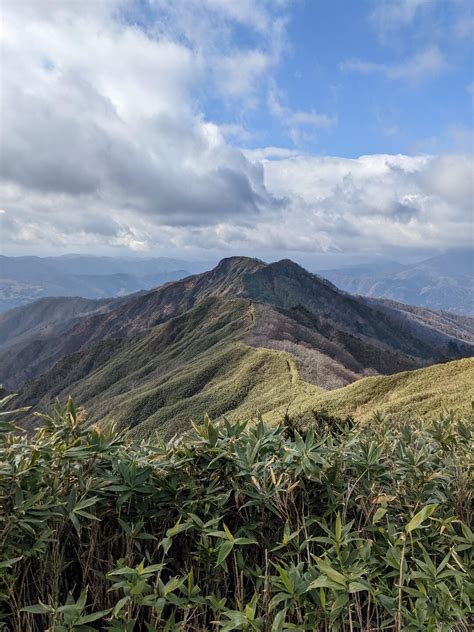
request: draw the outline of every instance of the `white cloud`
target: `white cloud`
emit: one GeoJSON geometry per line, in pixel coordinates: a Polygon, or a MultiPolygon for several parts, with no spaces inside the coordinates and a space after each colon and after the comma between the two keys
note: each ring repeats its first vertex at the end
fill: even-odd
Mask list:
{"type": "Polygon", "coordinates": [[[219,215],[205,225],[181,223],[159,225],[145,213],[140,213],[134,208],[105,215],[98,199],[79,212],[77,200],[66,195],[48,198],[32,193],[26,196],[20,188],[10,186],[6,212],[0,219],[5,234],[15,235],[18,244],[49,242],[64,250],[72,251],[71,242],[78,249],[103,249],[104,245],[122,247],[138,251],[148,249],[177,250],[182,253],[217,252],[247,253],[269,258],[287,253],[301,253],[309,256],[319,252],[382,254],[397,251],[469,246],[472,239],[473,159],[467,156],[435,156],[373,155],[352,159],[336,157],[315,157],[277,148],[245,151],[248,162],[263,170],[262,177],[269,195],[284,201],[279,205],[263,205],[259,214],[248,218],[232,215],[219,215]]]}
{"type": "Polygon", "coordinates": [[[257,105],[260,91],[264,88],[269,71],[275,68],[287,46],[286,37],[286,17],[283,11],[286,3],[269,0],[244,0],[237,2],[230,0],[188,0],[181,2],[169,2],[165,0],[151,0],[156,13],[156,20],[152,28],[147,27],[153,36],[167,37],[185,44],[202,63],[206,71],[204,86],[207,93],[214,91],[222,98],[239,99],[239,107],[252,108],[257,105]],[[238,35],[244,27],[246,44],[244,46],[238,35]]]}
{"type": "Polygon", "coordinates": [[[217,62],[217,72],[220,89],[223,95],[232,97],[247,96],[250,100],[251,105],[255,102],[255,94],[257,93],[261,76],[268,70],[271,60],[268,55],[259,50],[249,50],[245,51],[239,51],[232,55],[230,55],[217,62]]]}
{"type": "Polygon", "coordinates": [[[394,64],[390,64],[371,62],[354,59],[347,60],[340,65],[342,70],[357,72],[363,74],[377,73],[385,75],[386,79],[397,80],[404,80],[415,83],[436,76],[447,69],[448,65],[444,56],[437,47],[432,47],[418,53],[411,58],[401,63],[394,64]]]}
{"type": "Polygon", "coordinates": [[[244,150],[244,154],[251,160],[255,162],[259,162],[268,159],[278,159],[287,158],[295,156],[299,156],[301,153],[298,149],[291,149],[279,147],[263,147],[265,148],[252,149],[244,150]]]}
{"type": "MultiPolygon", "coordinates": [[[[257,79],[267,68],[265,47],[273,46],[261,37],[264,49],[225,49],[220,56],[213,29],[204,38],[204,31],[215,18],[204,12],[201,33],[194,32],[194,41],[186,37],[187,21],[179,25],[180,34],[164,28],[166,13],[175,9],[166,2],[156,4],[155,20],[142,29],[124,16],[130,5],[119,1],[91,3],[7,3],[2,9],[3,88],[1,194],[10,224],[19,230],[20,240],[44,239],[45,233],[60,241],[60,235],[92,235],[122,244],[132,235],[130,244],[149,243],[148,236],[136,238],[142,218],[158,226],[198,226],[212,224],[227,217],[242,218],[259,214],[264,206],[278,204],[264,187],[262,168],[249,162],[241,151],[230,146],[218,126],[208,122],[197,108],[195,96],[203,83],[217,81],[220,90],[226,88],[227,98],[255,95],[257,79]],[[226,68],[225,77],[216,77],[214,70],[220,62],[226,68]],[[206,42],[207,49],[202,51],[201,40],[206,42]]],[[[217,29],[232,29],[235,10],[224,2],[208,1],[215,11],[224,15],[223,22],[217,22],[217,29]]],[[[261,29],[270,16],[255,3],[259,17],[254,28],[261,29]]],[[[246,22],[252,3],[247,1],[237,15],[239,22],[246,22]]]]}
{"type": "Polygon", "coordinates": [[[320,129],[329,129],[337,124],[337,117],[315,111],[315,110],[308,111],[294,110],[284,105],[281,101],[281,96],[275,85],[272,85],[269,91],[268,98],[268,104],[270,111],[286,128],[288,135],[296,146],[300,145],[302,141],[309,140],[314,140],[315,130],[320,129]]]}
{"type": "Polygon", "coordinates": [[[388,247],[405,248],[430,248],[468,246],[472,237],[473,158],[466,156],[433,157],[429,156],[380,155],[364,156],[357,159],[300,155],[276,160],[264,160],[265,183],[272,193],[287,200],[287,204],[271,222],[260,221],[258,225],[240,230],[240,234],[260,248],[265,247],[259,241],[262,234],[268,239],[267,247],[315,252],[319,250],[347,252],[355,251],[382,252],[388,247]]]}
{"type": "Polygon", "coordinates": [[[322,128],[328,128],[335,124],[335,118],[331,117],[326,114],[318,113],[314,111],[295,111],[290,113],[290,120],[292,124],[303,126],[307,125],[322,128]]]}
{"type": "Polygon", "coordinates": [[[382,39],[394,31],[402,27],[406,27],[412,23],[420,12],[434,4],[434,0],[377,0],[370,15],[370,19],[382,39]]]}
{"type": "Polygon", "coordinates": [[[369,21],[375,31],[380,42],[397,50],[403,49],[408,45],[438,45],[442,43],[444,48],[451,49],[454,41],[461,46],[467,42],[469,47],[474,33],[474,12],[472,0],[372,0],[373,8],[369,15],[369,21]]]}
{"type": "MultiPolygon", "coordinates": [[[[136,5],[113,0],[87,3],[6,3],[2,6],[3,90],[0,216],[3,246],[26,252],[48,244],[49,250],[103,252],[115,249],[138,251],[233,251],[265,256],[269,253],[331,251],[382,251],[389,247],[444,247],[464,245],[469,238],[472,160],[466,157],[394,156],[366,156],[356,159],[306,156],[288,148],[274,147],[243,151],[231,145],[227,139],[248,140],[248,134],[237,113],[266,98],[270,86],[269,107],[296,143],[337,124],[337,116],[317,111],[292,109],[283,104],[271,75],[285,46],[284,20],[274,2],[217,0],[150,3],[153,21],[135,14],[136,5]],[[228,123],[219,125],[205,118],[202,105],[202,86],[216,97],[225,93],[228,123]],[[247,28],[244,46],[234,38],[236,28],[247,28]]],[[[419,72],[397,69],[375,68],[396,78],[414,78],[419,72]]],[[[428,56],[420,66],[433,73],[437,62],[428,56]]]]}
{"type": "Polygon", "coordinates": [[[252,27],[261,32],[267,30],[270,25],[270,19],[265,6],[269,2],[263,2],[257,3],[253,0],[240,0],[237,2],[234,0],[202,0],[201,5],[207,5],[208,8],[220,13],[229,19],[234,20],[244,25],[252,27]]]}

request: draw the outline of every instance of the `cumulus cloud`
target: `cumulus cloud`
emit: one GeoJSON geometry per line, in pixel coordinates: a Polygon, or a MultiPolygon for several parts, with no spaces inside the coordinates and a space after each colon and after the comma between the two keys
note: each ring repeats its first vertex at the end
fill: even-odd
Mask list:
{"type": "Polygon", "coordinates": [[[383,251],[387,247],[444,247],[464,245],[469,239],[472,160],[465,156],[366,156],[355,159],[308,156],[295,149],[272,147],[244,151],[230,143],[249,137],[236,113],[265,102],[295,141],[338,124],[336,115],[314,110],[303,111],[284,106],[271,75],[285,46],[284,3],[249,0],[189,0],[177,3],[149,0],[145,20],[138,3],[110,0],[90,3],[5,3],[2,8],[2,139],[0,197],[2,242],[12,252],[37,250],[44,243],[50,251],[120,251],[243,252],[264,257],[283,252],[383,251]],[[203,114],[203,87],[216,98],[225,98],[227,123],[218,125],[203,114]],[[238,42],[235,32],[245,27],[247,36],[238,42]]]}
{"type": "Polygon", "coordinates": [[[473,159],[469,156],[435,156],[371,155],[354,159],[299,155],[276,160],[264,159],[265,179],[268,187],[274,194],[287,200],[288,204],[280,213],[277,234],[262,222],[246,234],[258,241],[258,234],[269,235],[281,247],[309,252],[320,251],[353,251],[355,243],[359,252],[383,252],[386,247],[409,248],[432,248],[469,245],[472,238],[472,208],[474,173],[473,159]]]}
{"type": "MultiPolygon", "coordinates": [[[[166,28],[168,12],[176,10],[166,2],[151,4],[154,17],[145,29],[138,26],[128,3],[118,1],[102,3],[7,3],[3,9],[4,28],[2,34],[3,68],[2,156],[1,167],[3,205],[8,216],[26,216],[21,222],[23,240],[37,233],[26,225],[56,226],[56,232],[66,229],[63,224],[81,224],[81,232],[108,235],[123,241],[123,225],[131,232],[142,217],[158,225],[209,225],[227,218],[244,218],[278,204],[264,187],[262,167],[249,162],[241,152],[228,144],[219,126],[205,120],[193,97],[203,82],[214,81],[231,97],[253,96],[254,84],[270,63],[265,41],[262,49],[215,50],[211,35],[206,38],[193,30],[193,41],[188,36],[185,15],[191,4],[182,3],[181,33],[166,28]],[[88,221],[97,214],[113,216],[105,231],[88,221]],[[224,77],[215,76],[216,65],[225,69],[224,77]],[[206,55],[199,48],[201,40],[206,42],[206,55]]],[[[251,25],[261,31],[270,19],[263,7],[247,1],[237,9],[225,1],[207,0],[212,16],[204,11],[203,30],[216,13],[223,15],[219,28],[230,29],[229,18],[251,25]],[[257,12],[251,15],[252,3],[257,12]]]]}

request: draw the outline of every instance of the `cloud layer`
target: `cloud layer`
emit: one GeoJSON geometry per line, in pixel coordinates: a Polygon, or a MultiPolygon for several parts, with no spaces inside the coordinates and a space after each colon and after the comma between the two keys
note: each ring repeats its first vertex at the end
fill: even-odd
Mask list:
{"type": "MultiPolygon", "coordinates": [[[[272,74],[286,48],[285,2],[208,0],[174,3],[150,1],[146,20],[134,4],[111,0],[91,3],[6,3],[2,8],[3,91],[1,125],[2,139],[0,201],[3,246],[10,252],[36,250],[44,243],[48,249],[101,251],[115,247],[135,251],[169,250],[269,253],[284,251],[310,253],[316,251],[380,251],[387,245],[398,247],[445,247],[465,245],[469,239],[473,163],[467,156],[366,156],[356,159],[311,156],[279,148],[243,151],[226,140],[246,137],[235,113],[266,102],[271,116],[283,122],[296,144],[308,128],[331,128],[338,119],[323,112],[293,110],[281,105],[272,74]],[[229,122],[217,124],[204,111],[203,100],[211,94],[229,114],[229,122]]],[[[418,59],[419,65],[384,66],[351,61],[353,70],[384,73],[387,77],[415,79],[418,66],[438,72],[444,61],[433,48],[418,59]]]]}
{"type": "Polygon", "coordinates": [[[352,252],[356,243],[358,250],[370,253],[383,252],[387,247],[417,249],[469,245],[472,234],[473,160],[466,156],[411,156],[371,155],[353,159],[328,157],[292,156],[279,161],[265,160],[265,180],[268,187],[275,195],[284,197],[289,201],[278,227],[287,248],[294,242],[307,251],[315,249],[352,252]]]}

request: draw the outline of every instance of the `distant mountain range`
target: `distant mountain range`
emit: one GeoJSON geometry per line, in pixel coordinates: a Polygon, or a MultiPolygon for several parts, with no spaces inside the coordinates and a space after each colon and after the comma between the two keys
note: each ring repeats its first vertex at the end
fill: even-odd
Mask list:
{"type": "MultiPolygon", "coordinates": [[[[0,256],[0,312],[46,297],[69,296],[93,299],[102,299],[128,295],[135,292],[151,289],[167,282],[177,280],[193,274],[205,271],[212,264],[160,257],[147,259],[74,255],[56,257],[10,257],[0,256]]],[[[472,249],[444,254],[413,265],[404,265],[396,262],[383,260],[379,262],[317,272],[343,290],[358,295],[388,299],[438,310],[446,310],[461,314],[474,315],[474,255],[472,249]]]]}
{"type": "Polygon", "coordinates": [[[350,293],[372,297],[382,297],[405,303],[417,305],[439,310],[447,310],[462,314],[474,315],[474,250],[463,250],[434,257],[413,265],[404,265],[394,262],[382,262],[332,270],[324,270],[319,273],[331,281],[338,287],[350,293]]]}
{"type": "MultiPolygon", "coordinates": [[[[19,403],[46,410],[54,397],[64,398],[71,393],[89,412],[91,421],[115,420],[120,426],[132,426],[135,433],[144,436],[157,430],[167,436],[186,427],[191,417],[237,415],[244,419],[260,413],[270,417],[292,406],[309,415],[312,405],[322,407],[330,393],[345,392],[345,387],[368,376],[390,375],[474,355],[474,318],[353,296],[339,290],[331,283],[286,259],[272,264],[244,257],[234,257],[222,260],[213,270],[163,285],[156,290],[109,301],[82,301],[70,298],[44,300],[10,311],[0,317],[0,380],[9,388],[20,389],[19,403]]],[[[473,373],[473,362],[468,360],[449,368],[457,383],[445,395],[461,406],[474,395],[465,375],[473,373]],[[462,383],[462,401],[458,398],[462,383]]],[[[359,388],[349,406],[356,415],[359,399],[367,407],[367,389],[383,403],[391,398],[381,394],[383,380],[359,388]]],[[[430,408],[440,393],[425,396],[412,385],[418,405],[430,408]]],[[[327,401],[329,406],[340,405],[337,395],[327,401]]],[[[399,392],[403,394],[403,380],[396,382],[399,392]]],[[[347,410],[347,399],[340,404],[347,410]]]]}
{"type": "Polygon", "coordinates": [[[12,257],[0,256],[0,312],[28,303],[39,298],[54,296],[71,296],[94,299],[121,296],[158,286],[168,281],[175,280],[206,269],[206,264],[202,264],[163,257],[148,259],[85,256],[81,255],[68,255],[57,257],[12,257]]]}

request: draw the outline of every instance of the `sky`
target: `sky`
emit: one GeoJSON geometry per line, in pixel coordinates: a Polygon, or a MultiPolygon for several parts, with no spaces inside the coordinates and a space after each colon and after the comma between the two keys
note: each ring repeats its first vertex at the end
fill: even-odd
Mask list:
{"type": "Polygon", "coordinates": [[[0,5],[1,28],[0,101],[0,244],[3,255],[75,253],[146,256],[162,255],[207,260],[240,253],[268,260],[286,257],[308,264],[371,260],[378,257],[412,260],[473,244],[474,7],[465,0],[226,0],[3,0],[0,5]]]}

